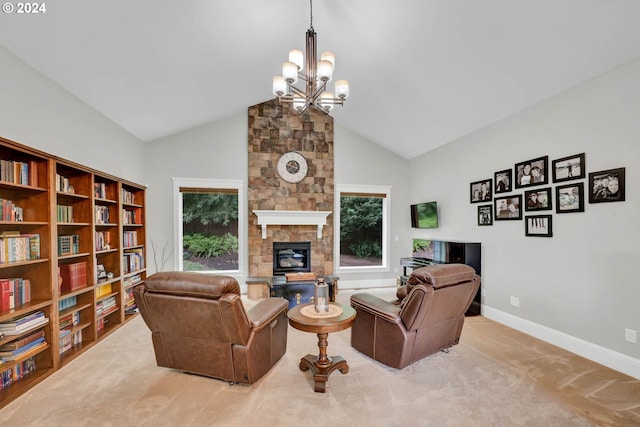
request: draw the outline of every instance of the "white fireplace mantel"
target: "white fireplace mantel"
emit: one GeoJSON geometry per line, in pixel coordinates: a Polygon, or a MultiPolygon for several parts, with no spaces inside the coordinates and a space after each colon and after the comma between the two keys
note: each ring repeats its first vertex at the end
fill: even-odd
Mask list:
{"type": "Polygon", "coordinates": [[[254,210],[253,212],[258,218],[257,224],[262,226],[262,237],[264,240],[267,236],[267,225],[317,225],[317,239],[321,238],[324,225],[326,225],[326,220],[331,211],[303,211],[281,210],[254,210]]]}

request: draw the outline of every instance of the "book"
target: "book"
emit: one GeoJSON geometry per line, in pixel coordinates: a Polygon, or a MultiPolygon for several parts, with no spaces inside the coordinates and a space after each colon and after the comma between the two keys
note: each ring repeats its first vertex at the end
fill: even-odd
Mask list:
{"type": "Polygon", "coordinates": [[[26,344],[21,347],[17,348],[13,350],[0,350],[0,356],[5,360],[10,360],[6,357],[18,356],[31,349],[36,346],[45,341],[45,337],[41,336],[26,344]]]}
{"type": "Polygon", "coordinates": [[[21,351],[14,355],[2,356],[3,360],[8,361],[12,361],[25,356],[30,355],[34,355],[49,344],[45,341],[40,342],[36,344],[38,345],[31,346],[27,349],[25,351],[21,351]]]}
{"type": "Polygon", "coordinates": [[[44,330],[39,330],[39,331],[12,342],[0,345],[0,351],[10,351],[15,350],[24,346],[38,339],[39,338],[44,337],[44,330]]]}
{"type": "Polygon", "coordinates": [[[2,332],[7,336],[19,335],[27,331],[38,327],[48,323],[49,319],[45,317],[40,319],[35,319],[32,321],[19,326],[15,326],[10,328],[1,328],[0,331],[2,332]]]}
{"type": "Polygon", "coordinates": [[[11,309],[10,304],[10,294],[11,290],[10,285],[10,280],[2,278],[4,279],[0,279],[0,312],[8,311],[11,309]]]}
{"type": "Polygon", "coordinates": [[[77,262],[79,263],[65,264],[60,266],[60,277],[62,277],[62,281],[61,290],[67,292],[73,291],[87,286],[86,262],[77,262]]]}

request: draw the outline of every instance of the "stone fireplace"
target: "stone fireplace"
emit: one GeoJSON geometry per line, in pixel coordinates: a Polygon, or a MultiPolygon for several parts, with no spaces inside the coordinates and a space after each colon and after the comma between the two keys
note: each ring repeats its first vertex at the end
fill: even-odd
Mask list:
{"type": "Polygon", "coordinates": [[[276,99],[249,107],[248,112],[248,249],[249,277],[273,276],[273,242],[311,242],[310,270],[319,276],[333,274],[333,224],[334,194],[333,117],[312,109],[300,115],[289,105],[281,104],[276,99]],[[304,156],[308,163],[308,171],[304,179],[296,183],[290,183],[280,177],[277,171],[277,162],[283,153],[294,151],[304,156]],[[288,217],[292,219],[266,223],[257,213],[275,213],[282,217],[288,217]],[[322,220],[298,220],[312,212],[323,216],[322,220]]]}

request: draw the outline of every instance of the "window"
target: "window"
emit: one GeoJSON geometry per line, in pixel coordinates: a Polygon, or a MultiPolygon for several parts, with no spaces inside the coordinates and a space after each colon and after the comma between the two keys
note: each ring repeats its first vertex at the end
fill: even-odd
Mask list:
{"type": "Polygon", "coordinates": [[[176,210],[175,216],[177,233],[175,246],[176,250],[178,270],[183,271],[222,272],[241,271],[242,253],[242,218],[244,218],[242,206],[243,194],[243,185],[241,181],[174,178],[174,195],[176,210]]]}
{"type": "Polygon", "coordinates": [[[336,185],[337,194],[335,212],[336,234],[335,253],[340,255],[336,257],[337,269],[344,270],[373,270],[388,269],[388,232],[390,187],[372,186],[340,186],[336,185]]]}

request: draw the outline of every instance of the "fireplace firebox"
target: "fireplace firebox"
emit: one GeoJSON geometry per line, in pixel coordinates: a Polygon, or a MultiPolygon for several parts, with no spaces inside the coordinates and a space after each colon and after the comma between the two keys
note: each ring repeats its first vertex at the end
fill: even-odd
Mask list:
{"type": "Polygon", "coordinates": [[[311,242],[273,242],[273,275],[278,276],[293,272],[311,272],[311,242]]]}

